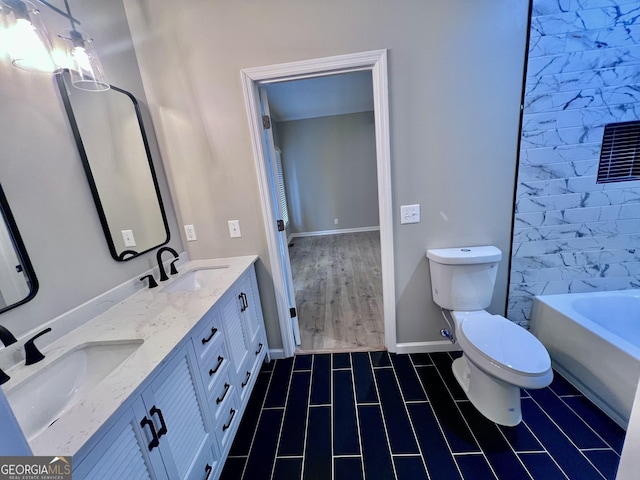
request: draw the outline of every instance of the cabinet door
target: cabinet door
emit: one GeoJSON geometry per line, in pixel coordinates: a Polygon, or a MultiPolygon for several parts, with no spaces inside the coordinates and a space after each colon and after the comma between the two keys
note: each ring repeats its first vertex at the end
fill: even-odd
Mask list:
{"type": "Polygon", "coordinates": [[[125,409],[122,414],[113,421],[109,421],[105,426],[106,432],[91,451],[82,459],[78,465],[74,465],[73,476],[74,480],[86,479],[97,480],[127,479],[132,480],[154,479],[163,480],[168,479],[159,451],[155,449],[149,452],[148,444],[153,439],[147,427],[141,428],[140,422],[147,415],[142,399],[138,398],[132,407],[125,409]]]}
{"type": "Polygon", "coordinates": [[[208,411],[202,407],[206,401],[197,378],[199,374],[192,345],[189,343],[170,359],[166,365],[142,394],[149,418],[153,421],[159,437],[159,448],[169,479],[204,479],[208,472],[216,469],[219,458],[211,433],[212,424],[208,411]]]}
{"type": "Polygon", "coordinates": [[[249,344],[245,336],[241,318],[241,303],[238,292],[236,288],[233,288],[222,297],[220,306],[221,320],[223,327],[229,353],[231,357],[234,370],[234,378],[237,379],[244,373],[246,364],[249,358],[249,344]]]}
{"type": "Polygon", "coordinates": [[[244,299],[244,303],[241,308],[242,314],[242,321],[245,332],[248,339],[248,343],[252,348],[257,346],[258,335],[261,333],[263,322],[256,277],[253,267],[243,275],[238,282],[239,293],[244,299]]]}
{"type": "Polygon", "coordinates": [[[264,329],[263,319],[256,278],[255,270],[252,268],[243,275],[238,282],[239,295],[242,299],[241,320],[247,344],[248,356],[245,366],[241,374],[241,381],[238,387],[238,392],[242,405],[245,404],[253,387],[262,361],[264,360],[267,348],[264,329]]]}

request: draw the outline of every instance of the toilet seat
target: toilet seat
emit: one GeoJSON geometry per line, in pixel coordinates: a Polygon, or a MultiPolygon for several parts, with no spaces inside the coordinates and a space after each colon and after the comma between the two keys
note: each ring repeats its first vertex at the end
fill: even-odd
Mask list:
{"type": "Polygon", "coordinates": [[[547,351],[540,341],[533,335],[523,328],[503,317],[483,312],[465,312],[473,315],[463,315],[456,329],[456,335],[465,353],[478,355],[485,360],[498,367],[518,376],[536,377],[547,375],[551,367],[551,361],[547,351]]]}

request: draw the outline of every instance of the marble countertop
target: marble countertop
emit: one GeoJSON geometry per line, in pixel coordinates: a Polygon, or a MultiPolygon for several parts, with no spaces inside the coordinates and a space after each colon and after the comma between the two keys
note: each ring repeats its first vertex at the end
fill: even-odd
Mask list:
{"type": "Polygon", "coordinates": [[[256,260],[257,256],[246,256],[216,259],[191,261],[181,265],[179,274],[160,284],[158,288],[141,290],[52,343],[40,348],[46,359],[32,366],[18,365],[7,372],[12,379],[2,386],[5,393],[37,370],[44,368],[65,353],[80,345],[91,342],[143,340],[139,348],[94,388],[77,399],[74,405],[61,416],[59,420],[29,442],[34,455],[74,455],[184,338],[211,307],[256,260]],[[163,292],[162,288],[177,281],[191,269],[226,266],[225,270],[208,285],[203,285],[200,290],[191,292],[163,292]]]}

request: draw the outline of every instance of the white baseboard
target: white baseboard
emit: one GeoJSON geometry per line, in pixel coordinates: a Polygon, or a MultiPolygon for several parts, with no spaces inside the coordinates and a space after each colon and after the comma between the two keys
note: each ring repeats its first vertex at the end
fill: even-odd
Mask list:
{"type": "Polygon", "coordinates": [[[461,351],[460,347],[456,344],[452,344],[449,340],[443,340],[439,341],[417,342],[398,343],[396,346],[396,354],[421,353],[433,353],[438,352],[461,351]]]}
{"type": "Polygon", "coordinates": [[[269,349],[269,353],[271,360],[274,360],[281,359],[285,358],[283,349],[269,349]]]}
{"type": "MultiPolygon", "coordinates": [[[[418,342],[397,343],[395,353],[399,354],[420,353],[431,353],[440,352],[459,351],[461,350],[457,344],[453,344],[447,340],[442,341],[418,342]]],[[[273,360],[281,359],[285,358],[283,349],[269,349],[270,358],[273,360]]]]}
{"type": "Polygon", "coordinates": [[[294,238],[299,237],[305,237],[316,236],[329,235],[349,233],[353,233],[373,231],[377,231],[381,230],[379,226],[372,226],[368,227],[362,227],[343,229],[331,230],[293,233],[289,235],[289,241],[294,238]]]}

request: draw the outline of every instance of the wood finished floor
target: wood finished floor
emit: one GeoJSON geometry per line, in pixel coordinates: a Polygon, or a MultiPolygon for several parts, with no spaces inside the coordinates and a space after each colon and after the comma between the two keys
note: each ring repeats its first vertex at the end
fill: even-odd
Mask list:
{"type": "Polygon", "coordinates": [[[300,352],[379,350],[384,348],[384,336],[382,290],[380,236],[378,231],[295,238],[290,242],[289,249],[301,337],[300,352]]]}

